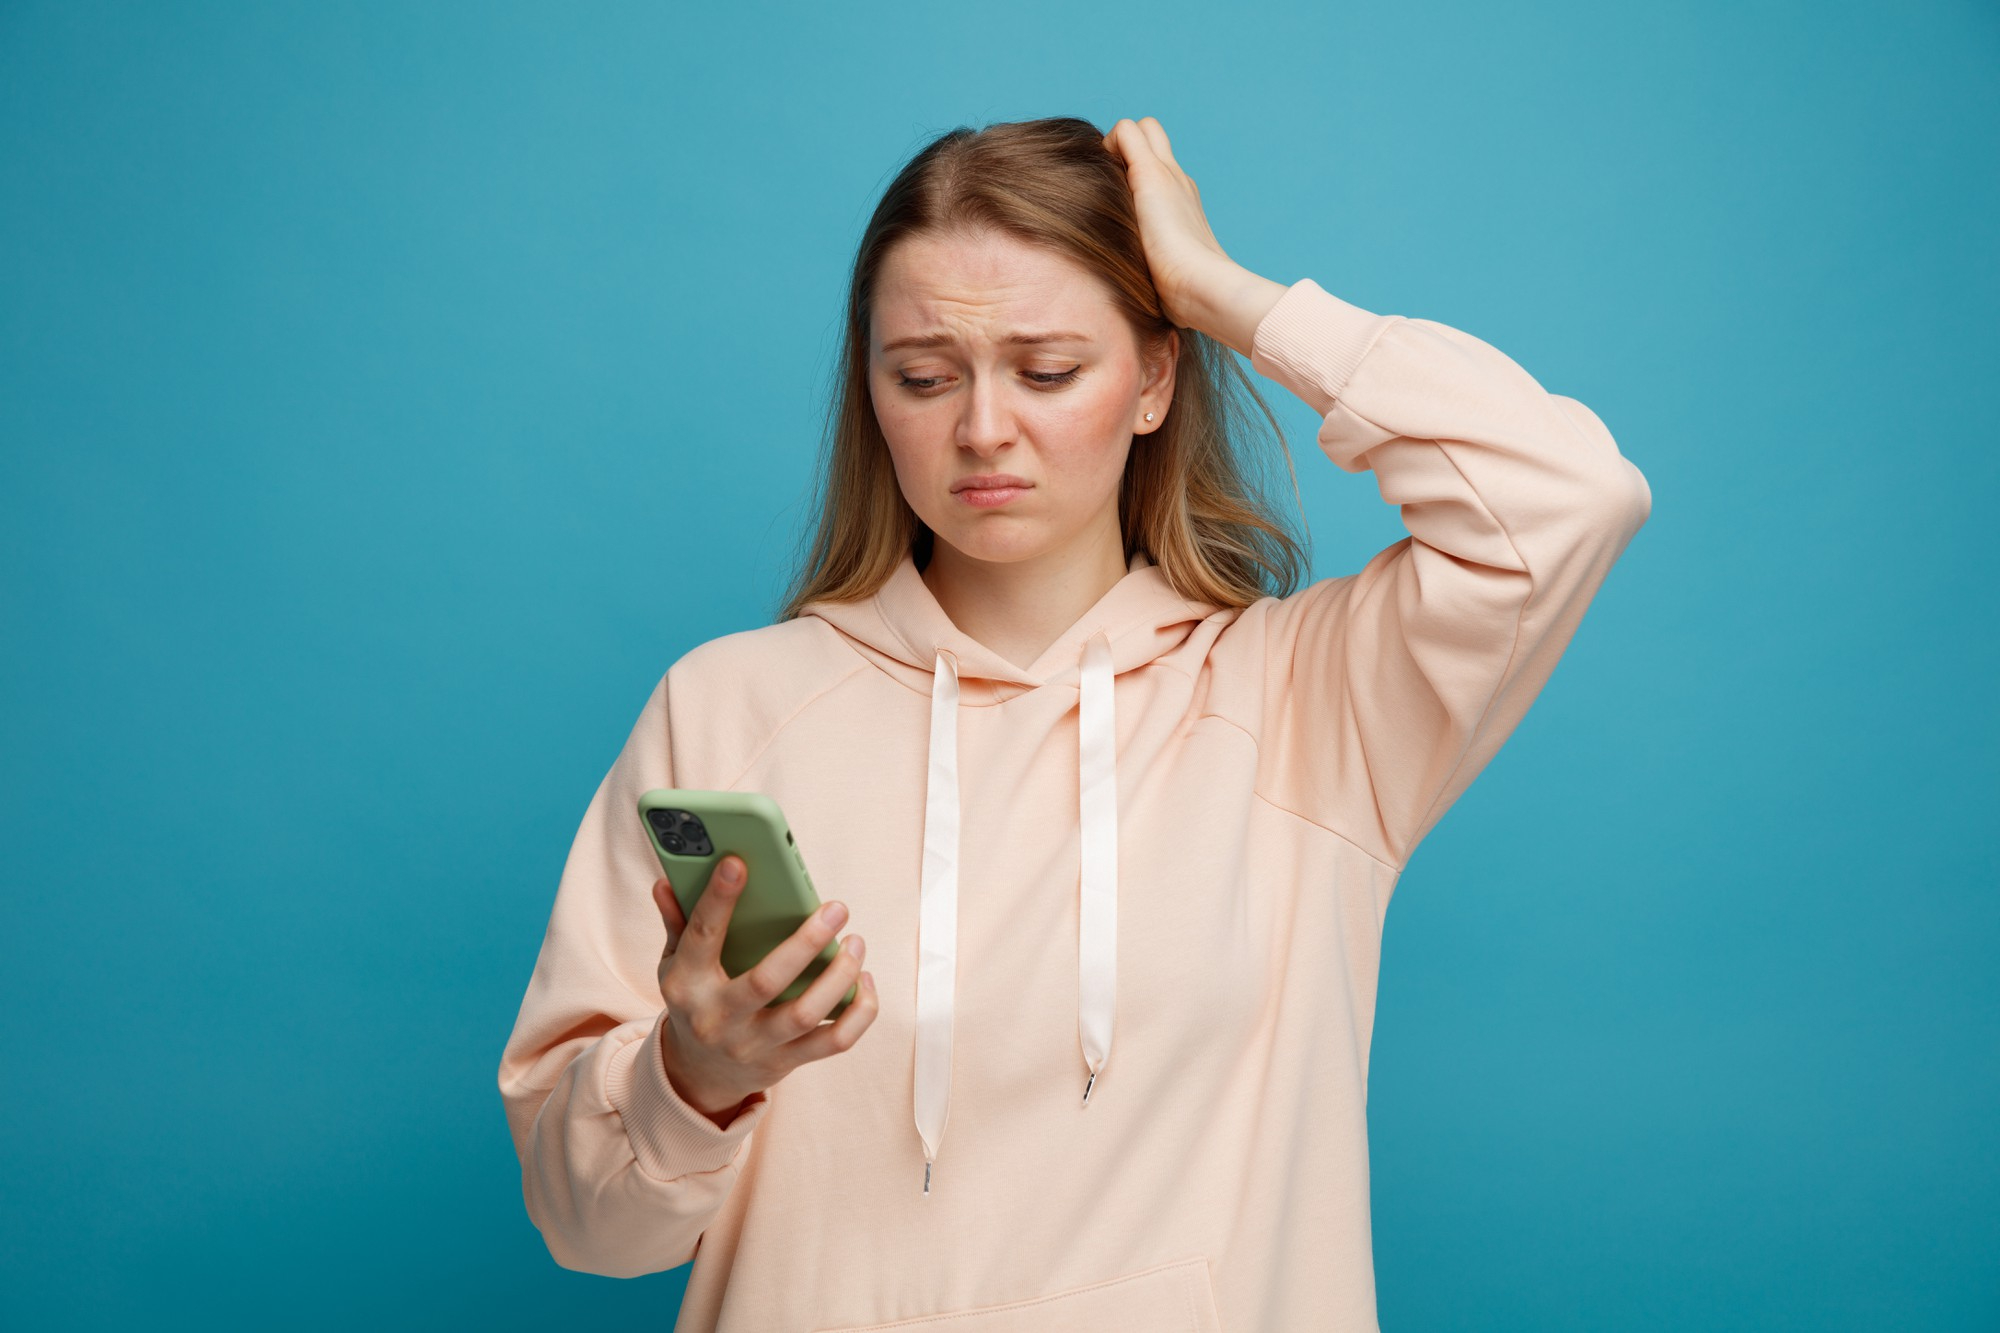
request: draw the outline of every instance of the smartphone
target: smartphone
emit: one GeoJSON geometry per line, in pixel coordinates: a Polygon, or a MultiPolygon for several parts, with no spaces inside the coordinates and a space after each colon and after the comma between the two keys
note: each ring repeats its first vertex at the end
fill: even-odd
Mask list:
{"type": "MultiPolygon", "coordinates": [[[[732,979],[756,966],[770,951],[792,935],[821,904],[793,832],[775,800],[759,792],[657,788],[640,796],[637,809],[684,916],[689,918],[723,855],[735,854],[745,862],[748,880],[732,912],[720,955],[723,968],[732,979]]],[[[839,954],[838,934],[766,1008],[775,1007],[798,997],[839,954]]],[[[837,1018],[858,996],[858,982],[836,1003],[825,1019],[837,1018]]]]}

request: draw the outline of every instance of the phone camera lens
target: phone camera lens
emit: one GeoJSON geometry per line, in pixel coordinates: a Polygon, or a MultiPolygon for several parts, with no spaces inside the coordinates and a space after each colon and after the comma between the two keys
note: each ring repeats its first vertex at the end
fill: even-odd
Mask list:
{"type": "Polygon", "coordinates": [[[649,810],[649,820],[665,850],[684,856],[701,857],[709,855],[713,849],[702,821],[691,811],[679,808],[662,807],[649,810]]]}

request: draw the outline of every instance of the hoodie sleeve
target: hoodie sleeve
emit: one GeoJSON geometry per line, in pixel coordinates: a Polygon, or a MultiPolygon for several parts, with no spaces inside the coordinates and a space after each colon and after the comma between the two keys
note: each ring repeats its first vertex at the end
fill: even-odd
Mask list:
{"type": "Polygon", "coordinates": [[[1356,573],[1317,582],[1273,605],[1268,616],[1266,774],[1272,800],[1330,829],[1397,869],[1499,749],[1541,690],[1611,566],[1650,514],[1650,488],[1594,412],[1577,400],[1548,392],[1517,363],[1477,337],[1434,321],[1367,312],[1305,279],[1293,284],[1261,320],[1253,336],[1252,365],[1302,398],[1322,419],[1316,443],[1344,472],[1372,471],[1384,501],[1397,505],[1409,534],[1376,554],[1356,573]]]}
{"type": "Polygon", "coordinates": [[[498,1084],[521,1167],[525,1208],[556,1262],[566,1269],[626,1278],[670,1269],[691,1261],[702,1233],[720,1209],[738,1173],[740,1151],[768,1110],[768,1097],[759,1093],[724,1129],[681,1099],[666,1076],[661,1045],[666,1008],[656,974],[666,932],[649,890],[661,871],[636,809],[646,789],[673,786],[667,734],[667,678],[662,678],[590,803],[568,854],[543,942],[499,1068],[498,1084]]]}

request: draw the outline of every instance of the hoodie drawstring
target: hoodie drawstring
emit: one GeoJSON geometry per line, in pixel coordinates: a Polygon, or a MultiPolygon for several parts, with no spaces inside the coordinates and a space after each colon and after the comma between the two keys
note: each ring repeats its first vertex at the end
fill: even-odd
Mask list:
{"type": "MultiPolygon", "coordinates": [[[[958,868],[961,815],[957,758],[959,681],[955,656],[939,648],[934,669],[920,894],[915,1051],[915,1121],[926,1154],[923,1194],[927,1195],[949,1107],[956,963],[958,868]]],[[[1109,636],[1101,630],[1082,647],[1079,670],[1079,806],[1081,847],[1078,966],[1079,1037],[1088,1072],[1082,1104],[1087,1106],[1096,1079],[1110,1056],[1116,995],[1117,809],[1115,694],[1109,636]]]]}
{"type": "Polygon", "coordinates": [[[955,657],[940,648],[936,658],[928,748],[927,794],[920,889],[915,1057],[915,1117],[926,1155],[924,1194],[929,1194],[931,1169],[948,1112],[951,1060],[957,926],[957,866],[960,814],[957,768],[958,683],[955,657]]]}
{"type": "Polygon", "coordinates": [[[1079,763],[1081,866],[1079,950],[1079,1038],[1089,1071],[1082,1102],[1087,1105],[1094,1082],[1110,1054],[1116,989],[1117,846],[1118,834],[1114,690],[1109,639],[1101,632],[1086,643],[1081,660],[1080,687],[1079,763]]]}

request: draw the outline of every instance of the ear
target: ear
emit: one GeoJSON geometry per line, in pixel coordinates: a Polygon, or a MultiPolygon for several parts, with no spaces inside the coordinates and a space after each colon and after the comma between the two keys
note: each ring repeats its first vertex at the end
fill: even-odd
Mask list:
{"type": "Polygon", "coordinates": [[[1140,394],[1132,427],[1135,435],[1149,434],[1161,428],[1171,405],[1180,348],[1178,328],[1169,331],[1158,357],[1148,362],[1146,379],[1140,394]],[[1153,415],[1150,421],[1145,418],[1149,412],[1153,415]]]}

